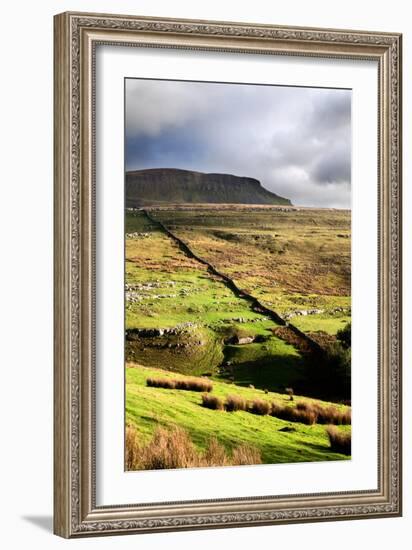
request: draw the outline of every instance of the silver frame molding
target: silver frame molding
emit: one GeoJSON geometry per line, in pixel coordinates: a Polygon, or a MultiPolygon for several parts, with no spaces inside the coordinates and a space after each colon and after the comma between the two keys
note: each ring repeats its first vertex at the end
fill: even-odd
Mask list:
{"type": "Polygon", "coordinates": [[[327,29],[299,28],[226,22],[183,20],[82,13],[63,13],[55,16],[54,53],[55,89],[54,190],[55,232],[54,411],[54,532],[62,537],[154,532],[397,516],[401,515],[401,48],[401,34],[327,29]],[[378,67],[378,152],[379,288],[379,330],[378,369],[379,405],[378,490],[323,494],[243,498],[117,506],[96,506],[94,423],[95,392],[94,387],[94,314],[95,236],[94,231],[95,163],[94,135],[95,47],[100,44],[208,50],[245,54],[290,55],[376,60],[378,67]]]}

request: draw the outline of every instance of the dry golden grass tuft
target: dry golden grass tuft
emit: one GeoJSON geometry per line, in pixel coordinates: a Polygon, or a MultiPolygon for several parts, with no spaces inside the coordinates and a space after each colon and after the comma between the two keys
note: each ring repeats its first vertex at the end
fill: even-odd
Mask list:
{"type": "Polygon", "coordinates": [[[351,425],[351,410],[349,407],[343,410],[338,408],[331,405],[332,406],[324,407],[316,406],[317,422],[320,424],[351,425]]]}
{"type": "Polygon", "coordinates": [[[209,442],[205,452],[200,458],[200,466],[220,466],[229,465],[230,461],[227,455],[225,447],[221,444],[218,441],[215,437],[212,437],[209,442]]]}
{"type": "Polygon", "coordinates": [[[247,409],[247,402],[244,398],[237,395],[230,395],[226,397],[225,406],[225,410],[229,412],[242,411],[246,411],[247,409]]]}
{"type": "Polygon", "coordinates": [[[252,465],[261,464],[262,462],[261,456],[259,450],[249,445],[240,445],[233,450],[232,459],[232,465],[252,465]]]}
{"type": "Polygon", "coordinates": [[[271,406],[269,402],[261,399],[255,399],[249,403],[248,410],[250,413],[258,415],[268,415],[271,411],[271,406]]]}
{"type": "Polygon", "coordinates": [[[137,433],[135,429],[129,426],[126,427],[125,442],[125,464],[126,470],[133,470],[138,469],[140,460],[140,448],[137,433]]]}
{"type": "Polygon", "coordinates": [[[304,409],[296,407],[292,407],[273,402],[272,402],[270,415],[280,419],[293,422],[298,422],[309,425],[313,425],[316,421],[316,415],[314,411],[309,409],[304,409]]]}
{"type": "Polygon", "coordinates": [[[187,433],[182,428],[175,428],[170,432],[164,428],[160,427],[156,429],[151,441],[145,446],[138,445],[138,447],[134,452],[138,457],[137,469],[152,470],[162,469],[185,468],[198,465],[198,455],[194,446],[187,433]]]}
{"type": "Polygon", "coordinates": [[[347,455],[351,455],[351,432],[344,431],[339,430],[336,426],[332,425],[331,426],[327,426],[326,430],[329,438],[331,450],[335,452],[347,455]]]}
{"type": "Polygon", "coordinates": [[[169,389],[175,389],[175,382],[173,379],[165,378],[148,378],[146,381],[147,386],[150,387],[169,389]]]}
{"type": "Polygon", "coordinates": [[[324,407],[314,403],[303,401],[299,401],[295,407],[290,407],[277,403],[272,402],[271,409],[271,415],[284,420],[295,422],[301,422],[305,424],[311,425],[315,423],[323,424],[347,425],[351,424],[351,408],[339,409],[338,407],[331,405],[324,407]]]}
{"type": "Polygon", "coordinates": [[[202,396],[202,406],[214,410],[226,410],[227,412],[244,411],[258,415],[270,415],[286,421],[295,422],[299,422],[307,425],[320,424],[347,425],[351,425],[351,407],[339,408],[333,405],[323,406],[313,402],[305,401],[298,401],[295,406],[290,406],[277,402],[271,402],[261,399],[256,399],[249,401],[238,395],[231,395],[227,396],[225,401],[219,397],[205,393],[202,396]]]}
{"type": "Polygon", "coordinates": [[[187,391],[208,392],[212,391],[214,385],[210,381],[205,379],[192,377],[192,378],[181,379],[161,378],[147,378],[146,382],[147,386],[151,387],[168,389],[187,390],[187,391]]]}
{"type": "Polygon", "coordinates": [[[224,410],[224,403],[222,399],[216,396],[206,393],[202,395],[202,405],[206,408],[207,408],[215,410],[224,410]]]}
{"type": "Polygon", "coordinates": [[[208,380],[200,378],[189,378],[185,379],[176,379],[175,384],[176,389],[180,389],[184,390],[202,392],[211,392],[213,388],[213,384],[208,380]]]}
{"type": "Polygon", "coordinates": [[[201,467],[233,465],[246,465],[261,464],[262,460],[259,450],[247,445],[240,445],[234,448],[231,456],[223,445],[214,437],[209,440],[207,447],[203,453],[198,451],[191,440],[188,432],[177,426],[169,430],[163,427],[157,428],[148,444],[144,445],[140,443],[138,433],[134,427],[128,426],[126,430],[126,470],[150,470],[201,467]]]}

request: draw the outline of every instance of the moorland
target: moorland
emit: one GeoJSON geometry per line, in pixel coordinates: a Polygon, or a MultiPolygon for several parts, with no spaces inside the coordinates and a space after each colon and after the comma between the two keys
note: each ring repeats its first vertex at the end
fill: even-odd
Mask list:
{"type": "Polygon", "coordinates": [[[127,208],[125,219],[126,262],[125,267],[126,443],[126,468],[131,469],[337,460],[350,458],[350,320],[351,316],[350,265],[350,210],[302,208],[289,205],[199,204],[170,204],[127,208]]]}

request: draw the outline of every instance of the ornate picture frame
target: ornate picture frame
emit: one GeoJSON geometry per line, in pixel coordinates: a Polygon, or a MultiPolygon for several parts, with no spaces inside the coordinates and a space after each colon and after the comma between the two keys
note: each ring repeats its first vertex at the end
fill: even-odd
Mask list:
{"type": "Polygon", "coordinates": [[[382,517],[401,516],[401,139],[401,96],[402,38],[401,34],[327,29],[299,28],[226,22],[183,20],[82,13],[64,13],[55,16],[54,28],[55,112],[54,169],[55,255],[54,442],[54,533],[67,538],[95,535],[154,532],[382,517]],[[371,60],[378,64],[378,133],[377,140],[378,162],[378,347],[377,351],[378,411],[377,488],[339,492],[228,498],[220,499],[142,503],[136,494],[136,505],[99,505],[96,499],[96,380],[95,205],[96,183],[95,136],[96,111],[95,107],[96,47],[101,45],[160,48],[177,50],[235,52],[240,55],[259,54],[354,60],[371,60]]]}

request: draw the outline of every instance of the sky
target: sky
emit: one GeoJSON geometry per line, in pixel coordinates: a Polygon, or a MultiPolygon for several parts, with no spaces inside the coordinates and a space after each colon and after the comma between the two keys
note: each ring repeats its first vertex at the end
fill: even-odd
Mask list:
{"type": "Polygon", "coordinates": [[[203,172],[226,173],[258,179],[265,188],[291,200],[294,205],[345,208],[350,208],[351,194],[351,90],[199,82],[126,79],[126,130],[126,170],[153,168],[179,168],[203,172]]]}

